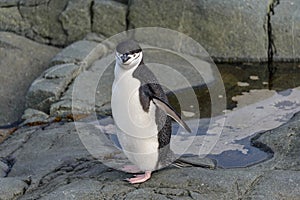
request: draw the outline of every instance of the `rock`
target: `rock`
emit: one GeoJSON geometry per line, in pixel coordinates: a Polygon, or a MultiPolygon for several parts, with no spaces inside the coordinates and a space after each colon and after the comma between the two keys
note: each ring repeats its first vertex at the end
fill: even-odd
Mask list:
{"type": "Polygon", "coordinates": [[[81,66],[76,65],[71,63],[72,64],[69,63],[65,64],[57,65],[55,66],[50,68],[44,72],[43,78],[47,79],[51,79],[66,78],[70,81],[79,75],[82,70],[81,66]]]}
{"type": "Polygon", "coordinates": [[[0,143],[1,143],[6,139],[12,134],[13,134],[16,129],[14,126],[13,128],[1,129],[0,130],[0,143]]]}
{"type": "Polygon", "coordinates": [[[73,107],[73,112],[86,113],[90,113],[95,111],[95,97],[97,84],[99,77],[97,74],[89,72],[90,71],[84,71],[84,72],[80,74],[77,78],[75,82],[75,86],[69,88],[70,92],[67,92],[68,96],[65,96],[61,98],[64,100],[52,105],[50,111],[51,115],[66,115],[72,113],[72,105],[73,107]]]}
{"type": "Polygon", "coordinates": [[[34,1],[20,0],[20,11],[21,15],[25,20],[29,22],[34,33],[34,34],[30,37],[39,42],[45,43],[49,43],[55,45],[61,46],[67,42],[67,36],[65,32],[62,28],[62,23],[58,20],[60,15],[67,6],[68,0],[55,1],[47,0],[40,0],[34,1]]]}
{"type": "Polygon", "coordinates": [[[0,7],[8,7],[17,6],[19,1],[20,0],[0,0],[0,7]]]}
{"type": "Polygon", "coordinates": [[[126,21],[127,9],[127,5],[113,1],[109,0],[96,0],[94,1],[93,10],[93,18],[92,31],[101,34],[105,36],[111,36],[117,34],[126,30],[126,21]]]}
{"type": "Polygon", "coordinates": [[[103,196],[101,190],[102,186],[103,186],[101,182],[93,180],[84,180],[80,181],[77,181],[67,185],[65,185],[52,192],[50,194],[46,194],[43,198],[40,198],[44,200],[61,199],[67,199],[82,200],[105,199],[105,198],[104,194],[103,196]]]}
{"type": "Polygon", "coordinates": [[[61,96],[61,95],[65,90],[70,82],[66,79],[62,78],[52,79],[47,79],[42,78],[35,80],[32,84],[26,96],[26,104],[28,108],[31,108],[39,110],[46,113],[49,113],[50,108],[51,104],[52,104],[58,101],[61,96]]]}
{"type": "Polygon", "coordinates": [[[276,51],[274,55],[274,61],[288,61],[292,62],[300,60],[300,48],[298,44],[300,43],[300,18],[299,14],[300,10],[300,6],[299,2],[295,0],[289,1],[280,1],[280,4],[275,7],[274,11],[274,15],[271,15],[272,34],[272,38],[273,38],[276,51]]]}
{"type": "Polygon", "coordinates": [[[60,18],[59,18],[62,23],[63,28],[67,34],[68,38],[68,42],[66,43],[74,42],[74,41],[82,39],[85,35],[91,31],[91,8],[92,0],[78,0],[74,1],[69,1],[67,6],[65,10],[61,13],[60,18]]]}
{"type": "MultiPolygon", "coordinates": [[[[81,73],[74,81],[69,87],[68,89],[60,99],[60,101],[52,105],[50,110],[50,114],[53,115],[65,116],[75,112],[75,113],[88,114],[92,113],[96,111],[101,114],[109,112],[110,108],[111,87],[113,80],[113,65],[111,64],[107,66],[103,60],[97,60],[90,66],[88,70],[81,73]],[[73,105],[73,111],[71,110],[73,105]]],[[[111,63],[114,59],[111,54],[108,59],[111,63]]]]}
{"type": "Polygon", "coordinates": [[[72,44],[65,48],[58,54],[52,59],[52,65],[62,64],[69,63],[79,64],[83,66],[85,69],[98,58],[103,55],[106,51],[106,49],[104,45],[95,42],[84,40],[80,41],[78,41],[72,44]]]}
{"type": "MultiPolygon", "coordinates": [[[[269,200],[276,199],[299,199],[300,191],[299,185],[300,179],[300,175],[299,171],[286,171],[276,170],[277,173],[267,173],[260,179],[257,180],[251,189],[250,193],[246,196],[250,199],[271,199],[269,200]]],[[[248,193],[247,190],[246,193],[248,193]]]]}
{"type": "Polygon", "coordinates": [[[27,91],[34,79],[36,79],[43,71],[47,69],[51,58],[60,50],[57,48],[42,45],[12,33],[4,32],[0,32],[0,52],[1,50],[0,58],[1,62],[0,65],[1,69],[0,80],[1,80],[0,91],[1,96],[0,103],[0,124],[5,124],[13,122],[20,118],[25,108],[25,96],[27,91]]]}
{"type": "Polygon", "coordinates": [[[140,199],[152,197],[156,199],[257,199],[296,199],[300,194],[300,190],[298,186],[300,174],[299,169],[295,167],[287,154],[283,155],[287,146],[291,147],[290,156],[296,159],[300,152],[294,151],[294,146],[299,146],[298,140],[292,132],[299,133],[298,126],[300,118],[300,113],[291,122],[271,134],[267,132],[262,138],[267,136],[274,139],[267,139],[268,145],[273,143],[275,154],[273,159],[258,166],[242,169],[219,169],[211,170],[198,167],[180,168],[166,168],[153,173],[152,178],[143,184],[132,185],[122,180],[133,175],[116,170],[115,166],[122,165],[126,162],[118,150],[110,145],[105,135],[97,131],[94,125],[88,122],[93,118],[87,118],[75,123],[56,123],[46,126],[22,127],[0,145],[0,157],[6,157],[10,155],[15,158],[15,162],[7,178],[0,178],[1,185],[0,190],[1,199],[11,199],[15,198],[24,199],[140,199]],[[287,168],[272,168],[270,164],[284,162],[287,168]],[[282,143],[288,140],[284,137],[289,137],[290,144],[282,143]],[[91,154],[100,160],[92,158],[91,154]],[[30,176],[30,180],[23,179],[30,176]],[[288,129],[290,134],[286,136],[288,129]],[[280,156],[276,156],[277,151],[280,156]]]}
{"type": "MultiPolygon", "coordinates": [[[[51,62],[54,66],[46,71],[36,80],[32,84],[28,92],[26,97],[26,101],[27,107],[35,109],[42,111],[46,113],[55,113],[57,109],[63,107],[60,101],[64,94],[69,87],[72,82],[82,71],[88,69],[93,62],[99,57],[106,53],[106,48],[104,45],[94,42],[83,40],[74,43],[66,48],[54,57],[51,62]],[[53,109],[50,110],[51,105],[59,101],[59,103],[55,105],[53,109]]],[[[62,98],[62,99],[67,100],[72,100],[72,90],[66,94],[70,94],[70,98],[62,98]]],[[[85,91],[86,87],[82,90],[85,91]]]]}
{"type": "Polygon", "coordinates": [[[57,102],[68,87],[76,76],[78,76],[82,70],[84,65],[78,65],[71,63],[61,64],[52,67],[47,70],[43,73],[41,77],[34,81],[29,89],[26,97],[26,101],[27,107],[37,109],[44,112],[49,113],[50,108],[51,104],[57,102]]]}
{"type": "MultiPolygon", "coordinates": [[[[19,129],[12,137],[11,141],[16,141],[16,145],[19,149],[15,152],[11,152],[13,157],[15,157],[16,161],[11,171],[8,176],[10,177],[23,176],[27,176],[38,177],[43,176],[52,171],[55,171],[55,168],[61,165],[65,162],[77,158],[82,158],[90,156],[82,144],[80,139],[77,134],[76,130],[73,124],[69,123],[64,125],[54,124],[44,130],[37,127],[33,127],[29,129],[19,129]],[[24,144],[20,143],[22,140],[24,144]],[[55,129],[57,131],[52,131],[55,129]],[[25,136],[24,140],[22,138],[25,136]]],[[[2,147],[8,145],[9,141],[5,140],[2,147]]],[[[7,151],[2,153],[6,155],[7,151]]]]}
{"type": "Polygon", "coordinates": [[[0,1],[0,24],[1,30],[14,32],[17,33],[24,35],[27,33],[33,32],[30,29],[30,25],[27,21],[22,18],[22,16],[19,11],[17,6],[17,2],[13,1],[0,1]]]}
{"type": "MultiPolygon", "coordinates": [[[[241,60],[256,61],[266,60],[267,56],[267,35],[264,28],[266,22],[265,19],[269,4],[267,0],[262,1],[258,0],[251,2],[235,0],[231,1],[178,1],[176,2],[169,0],[160,1],[160,3],[148,0],[134,0],[130,3],[128,20],[130,28],[150,27],[163,27],[179,31],[185,33],[200,43],[207,50],[210,55],[218,60],[227,61],[241,60]]],[[[164,41],[170,38],[163,38],[164,41]]]]}
{"type": "Polygon", "coordinates": [[[22,124],[21,126],[23,125],[37,123],[46,123],[50,122],[49,119],[49,115],[48,115],[45,113],[38,110],[32,109],[30,108],[25,110],[23,116],[22,114],[22,119],[25,120],[22,124]]]}
{"type": "Polygon", "coordinates": [[[7,173],[9,170],[9,169],[8,165],[4,162],[2,161],[4,160],[0,159],[0,178],[5,177],[7,173]]]}
{"type": "Polygon", "coordinates": [[[262,165],[265,167],[276,170],[293,170],[300,171],[300,156],[299,158],[300,150],[300,128],[299,124],[300,120],[300,113],[297,113],[288,123],[281,126],[273,130],[267,132],[258,137],[253,139],[254,145],[263,149],[267,150],[271,150],[275,152],[273,158],[262,165]]]}
{"type": "Polygon", "coordinates": [[[0,186],[1,184],[0,191],[0,199],[5,200],[13,200],[17,199],[24,194],[28,186],[25,182],[17,178],[0,178],[0,186]]]}
{"type": "Polygon", "coordinates": [[[82,0],[71,1],[67,0],[59,1],[59,2],[48,0],[14,0],[10,1],[4,0],[0,0],[0,22],[1,20],[0,28],[1,30],[12,31],[16,33],[30,38],[36,41],[57,46],[64,46],[81,39],[85,37],[85,35],[91,32],[95,32],[100,33],[106,36],[110,36],[125,31],[127,27],[126,19],[127,13],[127,7],[128,0],[117,0],[119,1],[107,0],[103,1],[97,0],[96,1],[90,0],[86,1],[82,0]]]}

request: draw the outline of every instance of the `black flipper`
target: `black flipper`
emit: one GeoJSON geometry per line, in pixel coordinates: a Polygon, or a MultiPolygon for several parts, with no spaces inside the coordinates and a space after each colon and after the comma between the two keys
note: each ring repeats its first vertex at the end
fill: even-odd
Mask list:
{"type": "Polygon", "coordinates": [[[176,113],[174,109],[167,103],[161,100],[157,97],[154,96],[153,95],[152,100],[156,106],[157,106],[161,109],[168,115],[171,117],[184,128],[190,133],[191,133],[191,130],[185,122],[181,119],[180,115],[176,113]]]}

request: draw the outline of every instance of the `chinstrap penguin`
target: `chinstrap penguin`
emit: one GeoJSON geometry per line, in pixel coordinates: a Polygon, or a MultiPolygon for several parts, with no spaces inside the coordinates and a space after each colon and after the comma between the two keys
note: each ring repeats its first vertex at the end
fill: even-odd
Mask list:
{"type": "Polygon", "coordinates": [[[172,131],[171,120],[170,116],[189,132],[192,131],[168,103],[168,99],[161,86],[154,75],[147,66],[143,63],[143,53],[141,48],[138,43],[133,40],[128,40],[117,45],[116,50],[116,61],[114,75],[115,77],[112,88],[112,96],[111,101],[112,113],[115,123],[122,132],[117,135],[119,141],[124,153],[132,163],[134,163],[140,170],[145,172],[145,174],[136,175],[132,178],[126,179],[129,183],[141,183],[147,180],[151,177],[151,172],[157,170],[170,164],[175,160],[170,149],[170,140],[172,131]]]}

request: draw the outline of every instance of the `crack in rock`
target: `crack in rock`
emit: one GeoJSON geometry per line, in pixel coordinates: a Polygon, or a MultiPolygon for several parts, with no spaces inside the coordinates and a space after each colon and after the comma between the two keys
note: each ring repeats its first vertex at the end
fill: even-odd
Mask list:
{"type": "Polygon", "coordinates": [[[272,1],[269,6],[269,9],[267,15],[267,28],[268,44],[268,48],[267,52],[268,58],[268,62],[269,80],[269,89],[272,89],[272,82],[273,76],[276,70],[276,69],[273,65],[273,57],[276,52],[276,47],[274,41],[274,36],[272,30],[272,25],[271,21],[272,15],[274,15],[275,14],[274,9],[280,2],[280,0],[272,0],[272,1]]]}

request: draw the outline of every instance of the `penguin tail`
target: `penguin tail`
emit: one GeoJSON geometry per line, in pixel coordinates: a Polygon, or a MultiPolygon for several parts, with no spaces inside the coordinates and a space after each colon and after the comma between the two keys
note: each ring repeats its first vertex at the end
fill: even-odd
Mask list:
{"type": "Polygon", "coordinates": [[[209,169],[215,169],[216,167],[216,161],[214,160],[209,159],[209,162],[207,162],[207,158],[201,162],[201,160],[197,162],[190,161],[184,158],[180,158],[176,160],[172,163],[172,166],[179,168],[194,167],[199,167],[209,169]]]}

